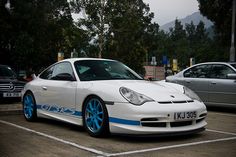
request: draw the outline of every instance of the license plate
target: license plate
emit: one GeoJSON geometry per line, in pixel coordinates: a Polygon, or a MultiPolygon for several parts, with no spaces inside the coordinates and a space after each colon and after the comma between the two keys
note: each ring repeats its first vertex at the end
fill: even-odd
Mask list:
{"type": "Polygon", "coordinates": [[[3,93],[3,97],[21,97],[21,93],[3,93]]]}
{"type": "Polygon", "coordinates": [[[197,116],[196,111],[191,111],[193,112],[178,112],[174,113],[174,119],[177,120],[182,120],[195,119],[197,116]]]}

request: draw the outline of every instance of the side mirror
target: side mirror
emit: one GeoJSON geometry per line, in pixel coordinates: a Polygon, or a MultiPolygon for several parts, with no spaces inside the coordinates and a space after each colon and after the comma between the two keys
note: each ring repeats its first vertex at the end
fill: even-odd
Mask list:
{"type": "Polygon", "coordinates": [[[71,74],[67,73],[61,73],[57,75],[52,78],[53,80],[57,80],[70,81],[75,81],[75,79],[71,74]]]}
{"type": "Polygon", "coordinates": [[[189,72],[185,72],[187,73],[184,73],[184,77],[190,77],[190,73],[189,72]]]}
{"type": "Polygon", "coordinates": [[[227,78],[230,79],[236,79],[236,74],[227,74],[227,78]]]}
{"type": "Polygon", "coordinates": [[[33,74],[31,75],[33,80],[36,79],[37,75],[36,77],[36,74],[33,74]]]}

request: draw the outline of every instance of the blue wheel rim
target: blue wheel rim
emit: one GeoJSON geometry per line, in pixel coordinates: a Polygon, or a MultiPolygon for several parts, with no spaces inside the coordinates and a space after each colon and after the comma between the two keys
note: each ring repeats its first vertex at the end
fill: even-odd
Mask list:
{"type": "Polygon", "coordinates": [[[104,113],[101,102],[97,99],[92,99],[90,100],[89,100],[86,106],[85,111],[85,120],[87,128],[92,132],[95,133],[100,132],[98,131],[102,128],[104,116],[104,113]]]}
{"type": "Polygon", "coordinates": [[[30,95],[26,95],[24,98],[24,102],[23,100],[24,105],[24,109],[22,110],[24,110],[24,114],[27,119],[28,119],[32,118],[33,114],[34,106],[34,101],[32,96],[30,95]]]}

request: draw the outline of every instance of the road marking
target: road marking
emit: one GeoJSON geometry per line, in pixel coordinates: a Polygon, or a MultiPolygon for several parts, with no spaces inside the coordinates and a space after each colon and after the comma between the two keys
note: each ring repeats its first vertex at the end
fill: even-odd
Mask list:
{"type": "Polygon", "coordinates": [[[108,154],[109,157],[114,156],[129,155],[131,154],[142,153],[154,151],[169,149],[176,148],[191,146],[203,144],[212,143],[219,142],[223,141],[236,140],[236,137],[231,137],[227,138],[224,138],[212,140],[209,140],[197,142],[188,143],[175,145],[166,146],[154,148],[140,150],[130,151],[118,153],[108,154]]]}
{"type": "Polygon", "coordinates": [[[37,131],[24,127],[8,122],[0,120],[1,123],[15,127],[29,132],[34,133],[41,136],[57,141],[65,144],[70,145],[77,148],[90,152],[97,154],[97,155],[108,156],[109,154],[95,149],[83,146],[72,142],[61,139],[54,136],[53,136],[43,133],[37,131]]]}
{"type": "Polygon", "coordinates": [[[149,152],[175,148],[179,148],[184,147],[197,145],[211,143],[219,142],[223,141],[236,140],[236,133],[233,133],[221,131],[216,130],[206,129],[207,131],[212,132],[220,133],[230,135],[234,135],[234,137],[222,138],[213,140],[209,140],[196,142],[187,143],[174,145],[159,147],[147,149],[137,150],[124,152],[116,153],[108,153],[91,148],[80,145],[75,143],[58,138],[54,136],[49,135],[44,133],[39,132],[25,127],[8,122],[1,120],[0,119],[0,123],[1,123],[15,127],[29,132],[34,133],[41,136],[57,141],[83,150],[86,151],[99,155],[98,157],[104,156],[107,157],[117,156],[134,154],[141,153],[149,152]]]}
{"type": "Polygon", "coordinates": [[[217,130],[207,129],[205,130],[211,132],[219,133],[223,134],[236,136],[236,133],[226,132],[217,130]]]}

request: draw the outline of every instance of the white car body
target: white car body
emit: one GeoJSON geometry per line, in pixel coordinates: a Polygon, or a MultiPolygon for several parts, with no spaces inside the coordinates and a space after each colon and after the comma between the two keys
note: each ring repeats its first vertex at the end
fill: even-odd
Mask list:
{"type": "Polygon", "coordinates": [[[183,86],[171,83],[161,82],[155,83],[143,80],[107,80],[85,81],[81,81],[74,66],[74,62],[82,60],[96,60],[113,61],[111,60],[86,58],[82,59],[70,59],[64,60],[58,63],[66,62],[70,63],[74,72],[76,81],[69,81],[47,80],[37,77],[26,85],[22,93],[24,99],[25,92],[32,92],[37,106],[37,116],[60,120],[74,124],[84,126],[82,109],[87,97],[93,95],[103,100],[108,114],[109,131],[112,133],[125,134],[137,134],[141,135],[154,134],[176,134],[197,132],[202,131],[207,124],[205,120],[207,112],[204,103],[200,101],[192,99],[183,93],[184,91],[183,86]],[[146,102],[141,105],[136,105],[132,104],[121,95],[120,90],[121,86],[127,88],[151,98],[153,101],[146,102]],[[187,116],[187,113],[196,114],[195,116],[175,119],[175,114],[187,116]]]}

